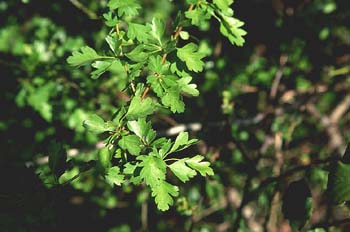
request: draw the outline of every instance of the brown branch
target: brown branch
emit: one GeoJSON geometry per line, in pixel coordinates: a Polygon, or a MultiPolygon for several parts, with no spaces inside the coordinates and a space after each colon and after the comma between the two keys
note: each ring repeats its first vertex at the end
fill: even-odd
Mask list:
{"type": "Polygon", "coordinates": [[[265,188],[269,185],[273,183],[281,181],[290,176],[296,173],[301,171],[305,171],[316,166],[326,164],[333,162],[339,161],[341,160],[341,156],[330,156],[330,157],[323,159],[318,159],[311,162],[310,164],[298,166],[291,169],[283,173],[278,176],[273,177],[269,177],[262,181],[258,187],[254,190],[252,192],[250,198],[251,200],[255,198],[255,196],[259,194],[265,188]]]}
{"type": "MultiPolygon", "coordinates": [[[[273,232],[277,232],[278,230],[278,226],[277,228],[279,218],[279,214],[278,211],[280,203],[280,193],[279,189],[275,188],[275,190],[273,196],[269,217],[267,225],[268,231],[273,232]]],[[[280,175],[283,164],[283,159],[282,146],[283,142],[282,137],[282,133],[278,131],[275,135],[274,141],[275,151],[276,161],[273,170],[274,175],[276,176],[280,175]]]]}
{"type": "Polygon", "coordinates": [[[313,116],[317,119],[320,120],[321,125],[325,128],[329,138],[329,142],[328,143],[331,150],[335,149],[339,152],[341,152],[343,148],[345,143],[338,126],[336,122],[335,124],[328,115],[323,115],[317,110],[316,106],[312,103],[308,103],[306,106],[306,110],[313,116]]]}
{"type": "Polygon", "coordinates": [[[324,223],[319,223],[312,226],[311,227],[310,229],[312,230],[318,228],[322,228],[327,229],[331,227],[338,226],[345,224],[350,224],[350,218],[346,218],[346,219],[337,220],[327,223],[328,222],[324,223]]]}
{"type": "Polygon", "coordinates": [[[350,108],[350,94],[348,94],[343,100],[342,102],[338,104],[331,114],[330,116],[330,120],[334,123],[336,123],[350,108]]]}
{"type": "Polygon", "coordinates": [[[280,57],[280,66],[277,72],[276,73],[275,77],[273,81],[270,93],[270,98],[273,99],[276,97],[278,89],[279,84],[282,78],[285,65],[288,60],[288,55],[284,54],[283,53],[280,57]]]}
{"type": "Polygon", "coordinates": [[[97,15],[92,11],[86,7],[80,2],[77,0],[69,0],[73,5],[87,15],[90,19],[95,20],[99,19],[97,15]]]}

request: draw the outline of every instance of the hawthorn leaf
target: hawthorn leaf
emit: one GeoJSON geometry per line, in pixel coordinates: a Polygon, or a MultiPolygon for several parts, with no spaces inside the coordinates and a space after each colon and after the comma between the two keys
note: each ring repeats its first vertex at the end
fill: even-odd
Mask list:
{"type": "Polygon", "coordinates": [[[114,128],[109,124],[105,123],[105,122],[102,118],[95,114],[91,114],[93,115],[88,115],[86,120],[83,121],[83,126],[90,132],[98,134],[102,133],[106,131],[112,131],[114,128]]]}
{"type": "Polygon", "coordinates": [[[182,101],[182,97],[180,94],[180,92],[177,87],[172,87],[174,88],[170,88],[167,92],[161,99],[162,103],[166,106],[171,108],[169,109],[174,113],[179,112],[177,113],[181,113],[184,112],[185,108],[184,102],[182,101]]]}
{"type": "Polygon", "coordinates": [[[135,95],[132,99],[128,110],[126,115],[127,119],[132,120],[140,118],[143,118],[153,113],[155,109],[154,103],[153,103],[152,99],[148,97],[142,100],[140,96],[139,95],[135,95]]]}
{"type": "Polygon", "coordinates": [[[157,55],[158,56],[150,56],[149,59],[148,64],[148,68],[152,71],[158,74],[164,74],[169,68],[169,62],[162,63],[162,59],[161,56],[157,55]]]}
{"type": "Polygon", "coordinates": [[[109,168],[106,175],[105,176],[107,183],[109,183],[112,187],[115,183],[115,185],[120,186],[124,181],[124,175],[121,174],[120,171],[119,167],[114,166],[114,167],[109,168]]]}
{"type": "Polygon", "coordinates": [[[134,164],[130,163],[126,163],[124,166],[123,174],[131,175],[130,180],[131,183],[136,184],[140,184],[142,181],[142,177],[140,175],[140,169],[139,163],[134,164]]]}
{"type": "Polygon", "coordinates": [[[156,132],[153,130],[150,122],[146,122],[145,118],[139,118],[138,121],[128,121],[127,125],[130,131],[134,132],[140,139],[148,143],[151,143],[155,137],[156,136],[156,132]]]}
{"type": "Polygon", "coordinates": [[[195,171],[187,166],[185,162],[186,159],[182,159],[175,162],[168,166],[170,169],[174,174],[176,176],[184,183],[196,175],[196,171],[195,171]]]}
{"type": "Polygon", "coordinates": [[[141,151],[141,147],[142,145],[138,136],[134,135],[126,135],[128,136],[124,136],[119,140],[118,144],[122,149],[127,150],[131,155],[135,155],[135,156],[139,155],[141,151]]]}
{"type": "Polygon", "coordinates": [[[104,13],[103,16],[105,20],[105,24],[110,27],[115,27],[118,23],[118,19],[117,17],[112,15],[112,12],[107,12],[109,13],[104,13]]]}
{"type": "Polygon", "coordinates": [[[146,156],[142,155],[137,157],[138,159],[142,161],[140,165],[142,168],[140,174],[140,175],[147,185],[150,186],[152,190],[158,185],[160,184],[160,182],[165,180],[166,176],[166,163],[161,159],[152,155],[151,155],[146,156]]]}
{"type": "Polygon", "coordinates": [[[219,8],[224,12],[226,12],[229,8],[229,7],[233,2],[233,0],[213,0],[213,1],[218,7],[219,8]]]}
{"type": "Polygon", "coordinates": [[[152,188],[152,196],[155,197],[155,201],[158,209],[162,211],[165,211],[169,209],[169,206],[173,205],[174,202],[173,197],[174,197],[178,196],[179,192],[179,190],[177,186],[172,185],[166,181],[162,180],[163,181],[160,181],[158,185],[152,188]]]}
{"type": "Polygon", "coordinates": [[[213,169],[209,167],[210,165],[210,163],[206,161],[201,162],[204,158],[203,156],[199,155],[196,156],[191,158],[190,158],[186,160],[185,161],[188,166],[194,169],[200,173],[203,176],[210,175],[208,176],[214,175],[213,169]]]}
{"type": "Polygon", "coordinates": [[[130,23],[132,22],[128,23],[128,28],[127,35],[130,39],[134,40],[135,38],[138,42],[145,43],[148,41],[149,37],[150,28],[147,26],[141,24],[135,23],[130,23]]]}
{"type": "Polygon", "coordinates": [[[131,60],[135,62],[142,62],[148,59],[148,53],[144,51],[144,46],[145,45],[141,44],[137,46],[133,49],[133,50],[126,54],[124,55],[127,57],[131,60]]]}
{"type": "Polygon", "coordinates": [[[105,39],[109,47],[112,51],[115,55],[116,54],[120,51],[121,41],[116,35],[116,33],[111,34],[113,35],[107,35],[105,39]]]}
{"type": "Polygon", "coordinates": [[[110,150],[106,147],[103,147],[103,148],[99,150],[97,157],[97,166],[101,172],[105,173],[108,168],[110,168],[111,164],[112,155],[110,150]]]}
{"type": "Polygon", "coordinates": [[[190,43],[181,48],[177,48],[177,55],[179,58],[181,60],[185,62],[188,69],[195,72],[199,72],[203,70],[204,62],[201,60],[206,56],[202,53],[198,52],[198,47],[197,45],[193,43],[190,43]]]}
{"type": "Polygon", "coordinates": [[[151,29],[151,35],[155,38],[158,43],[158,44],[162,46],[162,38],[164,34],[165,30],[165,22],[162,20],[158,18],[153,18],[152,21],[151,25],[150,23],[151,29]]]}
{"type": "Polygon", "coordinates": [[[73,51],[72,55],[67,58],[68,65],[69,64],[73,66],[80,66],[85,64],[90,63],[96,60],[104,58],[103,56],[98,55],[94,49],[88,46],[85,46],[81,48],[80,51],[73,51]]]}
{"type": "Polygon", "coordinates": [[[196,8],[190,11],[186,11],[185,13],[185,17],[191,20],[191,24],[196,26],[200,26],[207,20],[211,18],[211,16],[209,12],[207,11],[207,7],[196,7],[196,8]]]}
{"type": "Polygon", "coordinates": [[[96,62],[92,63],[92,68],[93,66],[96,70],[91,73],[91,77],[92,79],[96,79],[100,77],[104,72],[108,71],[108,70],[111,66],[113,63],[113,61],[94,61],[96,62]]]}
{"type": "Polygon", "coordinates": [[[197,96],[199,95],[199,91],[197,89],[197,85],[195,84],[190,84],[192,77],[190,76],[186,76],[181,78],[176,82],[178,82],[180,87],[182,91],[193,96],[197,96]]]}
{"type": "Polygon", "coordinates": [[[189,4],[197,4],[199,0],[187,0],[185,1],[189,4]]]}
{"type": "Polygon", "coordinates": [[[147,83],[150,84],[150,85],[152,89],[156,94],[158,97],[162,97],[164,94],[164,88],[163,88],[161,83],[162,81],[161,77],[158,75],[149,75],[147,78],[147,83]]]}
{"type": "Polygon", "coordinates": [[[108,7],[112,10],[118,9],[117,10],[119,18],[120,17],[124,15],[127,16],[134,16],[138,15],[138,12],[141,7],[137,2],[136,0],[110,0],[108,4],[108,7]]]}
{"type": "Polygon", "coordinates": [[[179,35],[180,35],[180,38],[184,40],[188,40],[190,36],[190,34],[186,31],[181,31],[179,35]]]}
{"type": "Polygon", "coordinates": [[[226,37],[227,37],[232,44],[236,44],[238,46],[243,46],[245,39],[243,38],[247,33],[246,31],[241,28],[244,24],[245,23],[233,17],[228,16],[221,13],[220,15],[222,19],[220,23],[220,32],[226,37]]]}
{"type": "Polygon", "coordinates": [[[159,154],[161,158],[162,156],[162,158],[167,154],[170,149],[172,145],[172,143],[170,139],[167,139],[162,145],[160,149],[159,150],[159,154]]]}
{"type": "Polygon", "coordinates": [[[176,138],[174,144],[169,153],[175,152],[180,146],[185,145],[187,144],[188,140],[188,132],[180,132],[180,133],[176,138]]]}

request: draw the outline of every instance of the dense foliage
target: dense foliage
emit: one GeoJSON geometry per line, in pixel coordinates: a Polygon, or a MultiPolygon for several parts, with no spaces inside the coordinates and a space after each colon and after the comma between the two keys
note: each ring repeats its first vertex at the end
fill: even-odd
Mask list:
{"type": "Polygon", "coordinates": [[[235,231],[349,231],[350,173],[350,147],[346,148],[350,138],[350,54],[350,29],[345,22],[350,21],[350,3],[346,0],[277,0],[273,1],[247,0],[187,0],[183,1],[91,0],[47,1],[41,0],[0,1],[0,65],[2,73],[0,127],[2,154],[0,158],[0,231],[235,231]]]}

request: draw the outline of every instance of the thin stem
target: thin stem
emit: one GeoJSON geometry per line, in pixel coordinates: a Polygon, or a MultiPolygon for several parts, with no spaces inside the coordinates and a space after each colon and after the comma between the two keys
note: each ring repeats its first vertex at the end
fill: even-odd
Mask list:
{"type": "Polygon", "coordinates": [[[165,162],[172,161],[177,161],[181,159],[178,158],[169,158],[164,160],[165,162]]]}
{"type": "MultiPolygon", "coordinates": [[[[178,37],[183,28],[182,26],[178,26],[173,36],[173,38],[175,41],[178,37]]],[[[144,100],[146,97],[150,89],[150,86],[147,86],[142,95],[141,100],[144,100]]],[[[164,64],[166,60],[167,56],[167,53],[164,53],[162,57],[161,63],[164,64]]],[[[193,10],[194,6],[195,5],[191,4],[188,9],[188,11],[189,11],[193,10]]]]}
{"type": "Polygon", "coordinates": [[[91,19],[95,20],[99,19],[97,15],[92,11],[85,6],[80,2],[77,0],[70,0],[70,1],[73,5],[84,13],[91,19]]]}

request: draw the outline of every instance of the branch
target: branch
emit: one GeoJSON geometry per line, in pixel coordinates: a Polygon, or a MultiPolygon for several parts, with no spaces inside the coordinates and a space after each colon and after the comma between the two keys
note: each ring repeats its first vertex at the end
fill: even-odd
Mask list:
{"type": "Polygon", "coordinates": [[[298,172],[307,170],[316,166],[333,162],[339,161],[343,158],[340,156],[332,156],[325,159],[321,159],[315,160],[311,163],[307,165],[303,165],[295,167],[283,173],[278,176],[273,177],[269,177],[261,182],[261,184],[251,193],[250,200],[253,200],[255,196],[259,194],[264,188],[273,183],[281,181],[286,178],[298,172]]]}
{"type": "Polygon", "coordinates": [[[95,20],[99,19],[97,15],[92,11],[86,7],[80,2],[77,0],[69,0],[73,5],[87,15],[90,19],[95,20]]]}
{"type": "Polygon", "coordinates": [[[339,226],[345,224],[349,224],[350,222],[350,218],[346,218],[346,219],[337,220],[327,223],[328,222],[318,223],[316,224],[311,226],[310,230],[316,229],[319,228],[327,229],[334,226],[339,226]]]}

